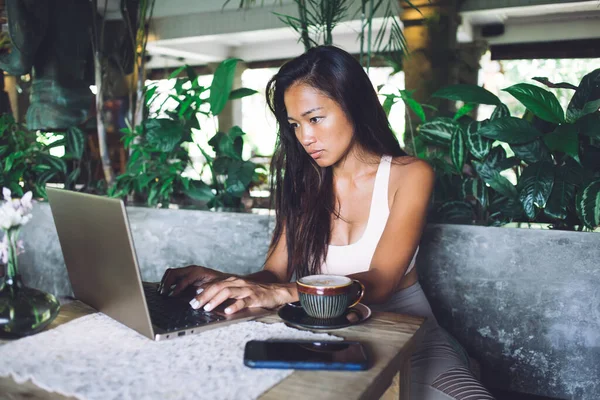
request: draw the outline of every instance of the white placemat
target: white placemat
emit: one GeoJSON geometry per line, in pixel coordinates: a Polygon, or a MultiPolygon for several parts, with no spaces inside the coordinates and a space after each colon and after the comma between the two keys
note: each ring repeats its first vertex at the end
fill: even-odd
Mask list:
{"type": "Polygon", "coordinates": [[[243,365],[243,352],[246,341],[274,338],[283,339],[339,339],[334,336],[293,329],[281,323],[269,324],[254,322],[242,322],[197,334],[156,343],[100,313],[82,317],[53,329],[0,346],[0,376],[13,376],[17,382],[22,383],[30,379],[38,386],[46,390],[81,399],[98,400],[179,399],[254,399],[292,373],[292,370],[251,369],[243,365]]]}

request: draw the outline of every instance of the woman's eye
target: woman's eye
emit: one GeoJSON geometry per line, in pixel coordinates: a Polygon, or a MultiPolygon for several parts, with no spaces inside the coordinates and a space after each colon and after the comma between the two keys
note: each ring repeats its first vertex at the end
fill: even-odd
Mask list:
{"type": "Polygon", "coordinates": [[[295,130],[298,126],[298,124],[296,123],[290,123],[289,126],[291,130],[295,130]]]}
{"type": "Polygon", "coordinates": [[[312,117],[311,119],[310,117],[310,122],[313,123],[317,123],[324,117],[312,117]]]}

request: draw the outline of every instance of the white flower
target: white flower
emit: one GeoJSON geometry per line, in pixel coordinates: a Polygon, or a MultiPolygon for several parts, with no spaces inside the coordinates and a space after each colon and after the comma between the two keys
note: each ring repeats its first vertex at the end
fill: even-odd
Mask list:
{"type": "Polygon", "coordinates": [[[22,207],[27,211],[31,211],[33,207],[32,200],[32,192],[28,190],[23,196],[20,201],[22,207]]]}
{"type": "Polygon", "coordinates": [[[8,253],[9,251],[8,236],[6,233],[3,238],[2,242],[0,242],[0,263],[5,264],[9,263],[8,262],[8,253]]]}
{"type": "Polygon", "coordinates": [[[12,228],[16,228],[26,224],[30,221],[32,217],[31,213],[32,207],[32,192],[27,192],[22,199],[11,199],[11,191],[7,188],[3,188],[4,203],[0,207],[0,229],[7,231],[12,228]]]}
{"type": "Polygon", "coordinates": [[[4,187],[2,192],[5,201],[11,201],[11,192],[9,188],[4,187]]]}

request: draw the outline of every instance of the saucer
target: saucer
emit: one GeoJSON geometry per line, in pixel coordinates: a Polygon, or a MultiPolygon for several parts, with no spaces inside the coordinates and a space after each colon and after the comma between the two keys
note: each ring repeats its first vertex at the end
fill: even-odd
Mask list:
{"type": "Polygon", "coordinates": [[[361,323],[366,320],[371,316],[371,309],[364,304],[360,303],[348,309],[342,316],[330,319],[321,319],[308,316],[299,302],[289,303],[282,307],[278,312],[279,317],[285,322],[290,325],[302,328],[317,329],[338,329],[361,323]]]}

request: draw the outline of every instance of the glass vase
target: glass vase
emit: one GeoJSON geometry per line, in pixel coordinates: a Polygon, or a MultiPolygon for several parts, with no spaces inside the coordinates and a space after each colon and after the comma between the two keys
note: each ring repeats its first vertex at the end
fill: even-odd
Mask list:
{"type": "Polygon", "coordinates": [[[22,282],[18,269],[18,251],[17,242],[18,230],[12,229],[5,233],[8,238],[8,257],[4,277],[0,278],[0,337],[11,339],[34,334],[42,330],[55,319],[60,309],[60,305],[56,297],[43,291],[27,287],[22,282]]]}

